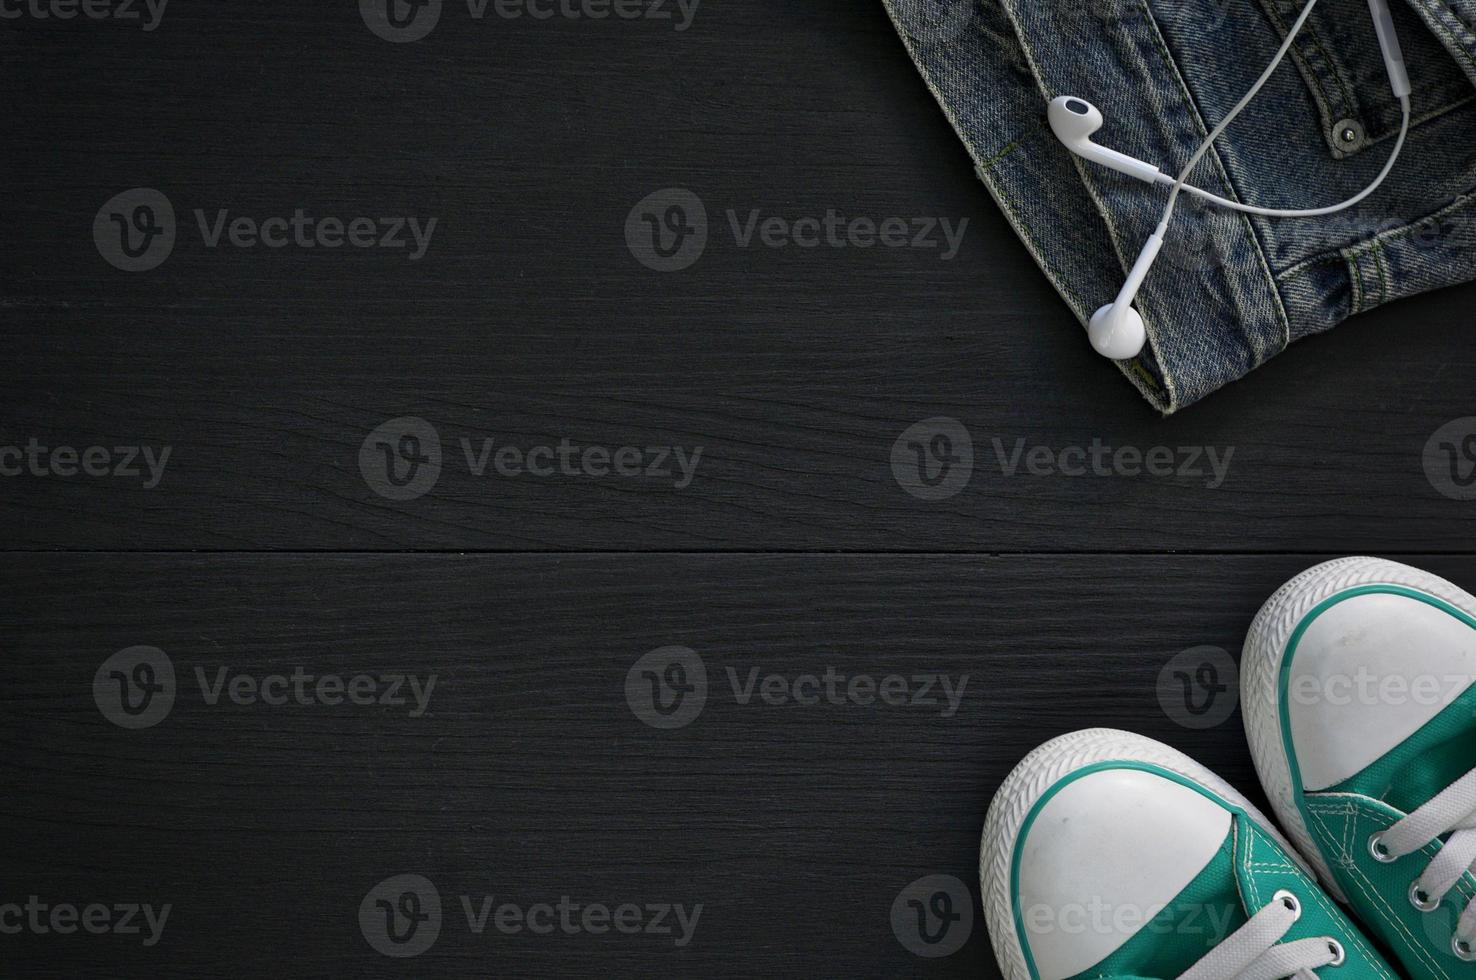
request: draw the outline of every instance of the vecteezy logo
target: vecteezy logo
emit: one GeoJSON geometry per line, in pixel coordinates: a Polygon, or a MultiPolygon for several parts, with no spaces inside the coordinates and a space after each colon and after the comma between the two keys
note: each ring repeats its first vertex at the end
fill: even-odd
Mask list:
{"type": "Polygon", "coordinates": [[[949,875],[930,875],[918,879],[905,887],[896,897],[891,908],[891,923],[894,934],[900,943],[915,955],[926,958],[946,957],[956,952],[967,942],[972,930],[974,902],[968,889],[960,879],[949,875]]]}
{"type": "Polygon", "coordinates": [[[684,727],[696,719],[705,706],[708,689],[707,673],[702,658],[691,648],[671,646],[651,651],[637,660],[627,673],[625,684],[626,699],[634,716],[649,726],[660,729],[675,729],[684,727]]]}
{"type": "Polygon", "coordinates": [[[658,272],[675,272],[691,267],[702,255],[708,242],[708,218],[704,203],[691,191],[679,188],[669,188],[652,193],[635,205],[627,217],[625,228],[626,241],[631,254],[643,265],[658,272]]]}
{"type": "Polygon", "coordinates": [[[359,0],[360,11],[365,23],[376,36],[393,43],[407,43],[423,39],[435,28],[441,16],[443,0],[359,0]]]}
{"type": "Polygon", "coordinates": [[[1424,469],[1431,485],[1441,494],[1454,500],[1476,500],[1476,417],[1466,417],[1449,422],[1434,433],[1425,446],[1423,458],[1424,469]]]}
{"type": "Polygon", "coordinates": [[[149,646],[134,646],[119,651],[106,659],[94,675],[93,692],[95,703],[103,716],[118,726],[128,729],[143,729],[155,726],[167,718],[175,701],[176,689],[175,671],[171,659],[160,649],[149,646]]]}
{"type": "Polygon", "coordinates": [[[159,191],[148,188],[135,188],[116,195],[103,205],[94,218],[93,235],[97,248],[104,259],[118,269],[130,272],[148,271],[161,265],[172,252],[176,237],[175,212],[169,199],[159,191]]]}
{"type": "Polygon", "coordinates": [[[365,481],[376,494],[390,500],[403,501],[421,497],[433,488],[439,477],[442,465],[441,443],[436,429],[426,420],[416,417],[402,417],[387,421],[370,433],[361,447],[359,458],[360,471],[365,481]]]}
{"type": "Polygon", "coordinates": [[[939,501],[956,495],[967,485],[972,473],[974,462],[973,442],[969,432],[957,419],[936,417],[918,423],[906,429],[894,444],[891,453],[891,466],[894,477],[900,486],[910,494],[925,501],[939,501]]]}
{"type": "Polygon", "coordinates": [[[976,0],[894,0],[892,5],[893,15],[902,33],[917,43],[939,43],[953,40],[961,36],[973,18],[976,0]]]}
{"type": "Polygon", "coordinates": [[[1156,689],[1161,707],[1169,718],[1184,727],[1194,729],[1208,729],[1224,723],[1237,708],[1239,688],[1238,665],[1224,649],[1213,646],[1199,646],[1182,651],[1171,659],[1160,672],[1156,689]]]}
{"type": "Polygon", "coordinates": [[[359,907],[359,925],[364,938],[373,949],[386,956],[404,958],[416,956],[428,950],[438,938],[442,922],[441,898],[435,886],[426,877],[415,874],[402,874],[389,877],[377,884],[366,894],[359,907]]]}

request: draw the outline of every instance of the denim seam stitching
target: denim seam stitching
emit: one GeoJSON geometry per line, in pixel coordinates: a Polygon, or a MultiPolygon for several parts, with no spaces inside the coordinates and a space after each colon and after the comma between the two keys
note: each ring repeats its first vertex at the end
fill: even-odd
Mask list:
{"type": "Polygon", "coordinates": [[[1472,44],[1476,42],[1476,36],[1463,39],[1446,22],[1446,15],[1453,17],[1460,26],[1470,35],[1476,35],[1476,26],[1464,20],[1454,8],[1447,4],[1430,5],[1435,9],[1426,8],[1424,4],[1414,3],[1418,16],[1432,30],[1449,43],[1445,45],[1449,51],[1453,46],[1452,54],[1459,54],[1464,60],[1472,73],[1476,73],[1476,58],[1470,49],[1472,44]]]}
{"type": "MultiPolygon", "coordinates": [[[[1147,0],[1138,0],[1138,4],[1146,16],[1155,46],[1174,76],[1185,102],[1199,126],[1201,140],[1210,132],[1198,104],[1169,52],[1156,19],[1147,0]]],[[[1254,247],[1275,305],[1278,320],[1283,330],[1282,351],[1291,344],[1291,323],[1281,297],[1279,285],[1266,257],[1264,246],[1254,226],[1245,213],[1236,212],[1247,236],[1254,247]]],[[[1217,149],[1212,145],[1204,156],[1212,162],[1224,187],[1228,189],[1232,197],[1238,200],[1240,196],[1217,149]]]]}
{"type": "MultiPolygon", "coordinates": [[[[1171,373],[1159,362],[1160,369],[1163,376],[1162,385],[1144,383],[1143,376],[1147,373],[1138,360],[1134,359],[1128,368],[1117,362],[1120,370],[1157,406],[1161,403],[1161,410],[1170,413],[1178,409],[1178,393],[1171,373]]],[[[1121,235],[1110,208],[1105,207],[1082,158],[1072,153],[1074,165],[1085,189],[1103,220],[1120,263],[1126,268],[1126,259],[1121,248],[1121,235]]],[[[1044,75],[1025,34],[1008,4],[1003,3],[1003,10],[1017,35],[1026,65],[1039,88],[1045,90],[1044,75]]],[[[1004,208],[1004,193],[991,182],[985,182],[1004,208]]],[[[1147,349],[1151,358],[1158,359],[1153,340],[1153,332],[1150,327],[1147,349]]],[[[1040,254],[1023,230],[1021,236],[1032,254],[1040,254]]],[[[1082,311],[1086,310],[1086,305],[1073,291],[1072,296],[1082,311]]],[[[1045,267],[1043,255],[1036,260],[1045,267]]],[[[912,43],[904,41],[910,52],[912,43]]],[[[1010,214],[1012,219],[1016,217],[1012,210],[1010,214]]]]}
{"type": "Polygon", "coordinates": [[[1336,261],[1341,258],[1347,261],[1355,260],[1371,247],[1375,240],[1393,241],[1412,234],[1423,224],[1476,205],[1476,187],[1471,190],[1458,195],[1442,207],[1400,227],[1377,234],[1372,238],[1342,246],[1303,260],[1277,274],[1277,280],[1283,280],[1299,273],[1312,266],[1336,261]]]}
{"type": "MultiPolygon", "coordinates": [[[[982,166],[980,153],[931,72],[924,68],[913,38],[902,28],[890,3],[885,3],[887,14],[909,56],[919,67],[924,84],[965,148],[987,190],[1005,213],[1024,247],[1051,280],[1052,286],[1074,305],[1073,314],[1081,318],[1086,307],[1080,296],[1061,279],[1058,271],[1048,264],[1044,253],[1037,245],[1029,228],[1006,203],[1006,196],[998,182],[989,179],[990,171],[977,169],[982,166]]],[[[1162,387],[1135,361],[1133,366],[1138,376],[1123,372],[1159,412],[1171,413],[1177,409],[1177,394],[1166,371],[1162,387]]],[[[1022,51],[1027,62],[1031,60],[1031,53],[1021,41],[1022,51]]],[[[1075,161],[1079,174],[1084,173],[1080,161],[1075,161]]],[[[1037,67],[1030,63],[1031,70],[1039,77],[1037,67]]],[[[997,153],[990,166],[999,162],[997,153]]]]}
{"type": "Polygon", "coordinates": [[[1362,284],[1362,275],[1355,257],[1346,253],[1341,256],[1348,270],[1349,281],[1353,295],[1349,317],[1360,313],[1365,309],[1362,284]]]}
{"type": "MultiPolygon", "coordinates": [[[[1027,247],[1038,255],[1041,263],[1051,277],[1056,288],[1068,294],[1071,300],[1080,307],[1085,308],[1085,302],[1061,276],[1054,263],[1046,258],[1044,252],[1035,247],[1032,234],[1027,231],[1021,231],[1029,243],[1027,247]]],[[[1006,212],[1017,229],[1023,229],[1027,227],[1019,215],[1012,196],[1001,186],[986,182],[994,194],[1002,209],[1006,212]]],[[[987,166],[981,168],[981,177],[1005,155],[1005,150],[994,157],[987,166]]]]}
{"type": "Polygon", "coordinates": [[[1371,309],[1379,305],[1375,288],[1377,284],[1375,278],[1376,268],[1371,267],[1374,260],[1371,254],[1371,249],[1365,249],[1358,254],[1357,258],[1364,309],[1371,309]]]}
{"type": "MultiPolygon", "coordinates": [[[[1361,115],[1361,104],[1355,99],[1336,62],[1332,59],[1323,43],[1315,24],[1309,19],[1303,27],[1302,38],[1310,38],[1310,47],[1315,48],[1320,60],[1325,67],[1320,68],[1307,58],[1300,45],[1294,44],[1291,53],[1303,67],[1302,75],[1313,83],[1308,87],[1314,91],[1314,96],[1322,109],[1329,124],[1345,112],[1355,112],[1361,115]],[[1328,92],[1324,76],[1330,76],[1339,90],[1340,99],[1334,99],[1328,92]],[[1333,102],[1338,102],[1341,108],[1335,108],[1333,102]]],[[[1269,0],[1263,7],[1271,17],[1273,24],[1284,39],[1289,27],[1279,9],[1275,9],[1275,0],[1269,0]]]]}
{"type": "Polygon", "coordinates": [[[1468,20],[1454,4],[1440,3],[1434,13],[1438,16],[1447,15],[1468,31],[1476,31],[1476,22],[1468,20]]]}
{"type": "MultiPolygon", "coordinates": [[[[994,198],[1016,229],[1027,249],[1036,259],[1051,280],[1054,287],[1066,295],[1071,302],[1084,309],[1086,304],[1083,298],[1071,287],[1052,262],[1046,258],[1046,253],[1035,245],[1032,232],[1016,210],[1013,198],[1003,187],[985,179],[990,169],[1019,144],[1016,140],[979,169],[981,179],[991,191],[994,198]]],[[[1143,386],[1166,398],[1168,406],[1174,404],[1175,395],[1171,388],[1161,385],[1155,377],[1134,360],[1132,367],[1141,380],[1143,386]]],[[[1166,377],[1166,384],[1171,384],[1166,377]]]]}
{"type": "Polygon", "coordinates": [[[1472,20],[1465,17],[1459,8],[1452,6],[1446,9],[1449,14],[1466,30],[1476,32],[1476,20],[1472,20]]]}
{"type": "Polygon", "coordinates": [[[1322,36],[1310,18],[1305,28],[1309,31],[1314,46],[1326,62],[1328,74],[1333,78],[1342,94],[1344,104],[1349,110],[1363,116],[1362,106],[1344,75],[1343,68],[1332,56],[1324,44],[1322,36]]]}
{"type": "Polygon", "coordinates": [[[1476,61],[1468,47],[1467,42],[1460,38],[1437,14],[1437,19],[1433,21],[1427,21],[1443,39],[1447,39],[1452,43],[1447,46],[1448,51],[1452,45],[1463,57],[1467,64],[1472,70],[1476,70],[1476,61]]]}
{"type": "Polygon", "coordinates": [[[1385,293],[1381,270],[1378,267],[1378,258],[1375,246],[1371,243],[1359,253],[1359,262],[1366,275],[1365,282],[1365,299],[1370,309],[1378,306],[1383,301],[1385,293]]]}
{"type": "Polygon", "coordinates": [[[1376,268],[1379,274],[1380,286],[1380,297],[1379,301],[1381,304],[1389,300],[1391,288],[1391,278],[1383,241],[1375,238],[1371,248],[1376,268]]]}
{"type": "MultiPolygon", "coordinates": [[[[1417,125],[1423,125],[1439,118],[1464,106],[1476,101],[1476,92],[1432,109],[1424,115],[1416,115],[1410,118],[1410,129],[1412,132],[1417,125]]],[[[1380,133],[1379,136],[1365,137],[1368,141],[1364,146],[1372,146],[1376,143],[1381,143],[1399,135],[1399,127],[1395,127],[1385,133],[1380,133]]],[[[1472,62],[1472,71],[1476,71],[1476,62],[1472,62]]]]}
{"type": "MultiPolygon", "coordinates": [[[[1468,34],[1476,34],[1476,21],[1467,19],[1458,7],[1443,4],[1435,15],[1444,23],[1443,15],[1447,15],[1468,34]]],[[[1470,58],[1470,54],[1468,49],[1469,45],[1476,42],[1476,37],[1469,37],[1465,39],[1455,38],[1470,58]]],[[[1448,30],[1450,25],[1445,25],[1448,30]]],[[[1450,32],[1454,35],[1454,31],[1450,32]]]]}
{"type": "MultiPolygon", "coordinates": [[[[1417,127],[1427,122],[1434,120],[1476,101],[1476,94],[1469,94],[1444,102],[1418,116],[1412,115],[1410,123],[1411,132],[1417,127]]],[[[1380,143],[1395,139],[1400,131],[1401,127],[1395,126],[1376,135],[1365,133],[1365,142],[1357,152],[1361,152],[1380,143]]],[[[1461,92],[1470,88],[1473,83],[1468,79],[1466,84],[1460,87],[1461,92]]],[[[1476,62],[1472,63],[1472,71],[1476,73],[1476,62]]],[[[1433,92],[1433,89],[1426,89],[1425,92],[1433,92]]],[[[1436,102],[1443,101],[1437,98],[1436,102]]]]}
{"type": "MultiPolygon", "coordinates": [[[[1476,58],[1471,47],[1476,44],[1476,25],[1466,21],[1457,9],[1441,4],[1439,10],[1432,12],[1431,19],[1421,18],[1430,28],[1450,42],[1446,47],[1453,48],[1469,67],[1471,74],[1476,75],[1476,58]],[[1467,38],[1460,37],[1443,19],[1447,13],[1469,34],[1467,38]]],[[[1313,23],[1309,20],[1302,30],[1314,34],[1317,46],[1330,67],[1327,73],[1334,76],[1343,92],[1343,103],[1349,115],[1359,118],[1367,127],[1369,114],[1375,110],[1362,104],[1355,96],[1356,89],[1345,80],[1338,65],[1327,53],[1313,23]]],[[[1460,97],[1454,94],[1463,90],[1460,86],[1451,91],[1450,102],[1433,87],[1419,88],[1416,94],[1433,94],[1436,107],[1411,121],[1411,127],[1449,112],[1471,101],[1475,96],[1460,97]]],[[[1330,106],[1331,99],[1326,98],[1318,73],[1303,57],[1298,47],[1294,45],[1292,53],[1300,63],[1309,65],[1303,75],[1317,80],[1317,86],[1308,85],[1315,99],[1329,123],[1342,112],[1330,106]]],[[[1346,158],[1394,137],[1400,131],[1398,126],[1390,126],[1376,136],[1366,131],[1363,143],[1355,151],[1340,150],[1340,158],[1346,158]]],[[[1271,11],[1275,0],[1266,0],[1262,5],[1279,31],[1285,35],[1286,23],[1279,11],[1271,11]]]]}
{"type": "MultiPolygon", "coordinates": [[[[1337,115],[1331,104],[1333,100],[1326,90],[1321,74],[1307,58],[1298,45],[1294,44],[1290,53],[1306,83],[1310,93],[1322,112],[1325,119],[1330,119],[1337,115]]],[[[1265,0],[1261,5],[1276,32],[1284,39],[1288,30],[1288,24],[1278,7],[1276,0],[1265,0]]],[[[1315,33],[1309,24],[1304,28],[1309,34],[1315,33]]]]}
{"type": "Polygon", "coordinates": [[[989,172],[1001,161],[1007,156],[1020,147],[1020,141],[1017,139],[1010,142],[993,156],[979,165],[979,169],[982,175],[989,172]]]}

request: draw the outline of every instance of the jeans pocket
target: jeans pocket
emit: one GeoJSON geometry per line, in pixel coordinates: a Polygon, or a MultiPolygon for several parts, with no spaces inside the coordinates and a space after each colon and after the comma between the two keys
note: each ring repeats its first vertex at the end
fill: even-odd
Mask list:
{"type": "MultiPolygon", "coordinates": [[[[1392,92],[1366,0],[1320,0],[1295,42],[1289,56],[1302,76],[1319,113],[1323,136],[1331,156],[1336,159],[1353,156],[1398,133],[1403,112],[1392,92]]],[[[1464,67],[1438,29],[1431,26],[1431,8],[1442,8],[1448,20],[1452,5],[1476,6],[1476,0],[1394,0],[1391,11],[1410,72],[1412,119],[1417,123],[1438,116],[1476,98],[1476,63],[1466,51],[1464,67]]],[[[1258,0],[1263,10],[1283,36],[1305,6],[1305,0],[1258,0]]]]}

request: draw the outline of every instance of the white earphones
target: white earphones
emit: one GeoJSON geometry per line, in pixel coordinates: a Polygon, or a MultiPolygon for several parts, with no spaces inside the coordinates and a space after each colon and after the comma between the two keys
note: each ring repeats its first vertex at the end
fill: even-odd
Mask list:
{"type": "Polygon", "coordinates": [[[1049,124],[1056,137],[1072,152],[1088,160],[1154,184],[1166,176],[1159,168],[1123,153],[1103,147],[1093,142],[1091,138],[1102,126],[1104,121],[1100,109],[1084,100],[1063,95],[1051,101],[1047,111],[1049,124]]]}
{"type": "Polygon", "coordinates": [[[1052,130],[1065,147],[1082,158],[1153,184],[1167,184],[1172,188],[1160,222],[1130,270],[1125,283],[1113,302],[1098,309],[1091,318],[1087,330],[1094,349],[1107,357],[1120,360],[1138,356],[1146,342],[1146,330],[1141,316],[1132,304],[1164,242],[1180,191],[1187,191],[1217,206],[1266,217],[1312,217],[1335,213],[1358,204],[1379,187],[1391,171],[1405,143],[1410,123],[1410,86],[1401,49],[1386,0],[1367,0],[1394,94],[1401,104],[1403,117],[1400,133],[1391,153],[1377,178],[1357,195],[1335,205],[1309,209],[1277,209],[1241,204],[1186,183],[1189,174],[1230,124],[1266,84],[1284,58],[1318,0],[1309,0],[1273,59],[1257,81],[1202,142],[1176,179],[1147,162],[1094,143],[1091,137],[1104,125],[1101,111],[1083,99],[1065,95],[1052,100],[1046,113],[1052,130]]]}

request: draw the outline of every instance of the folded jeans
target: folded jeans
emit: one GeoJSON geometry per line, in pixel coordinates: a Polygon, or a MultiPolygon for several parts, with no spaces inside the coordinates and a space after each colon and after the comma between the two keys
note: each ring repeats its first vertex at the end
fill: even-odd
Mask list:
{"type": "MultiPolygon", "coordinates": [[[[1056,141],[1046,122],[1046,104],[1058,95],[1077,95],[1098,104],[1107,119],[1098,141],[1175,173],[1269,62],[1306,0],[884,0],[906,46],[972,157],[981,177],[1035,259],[1082,323],[1118,292],[1126,270],[1159,219],[1166,190],[1077,159],[1056,141]]],[[[1225,211],[1182,197],[1166,245],[1137,299],[1150,339],[1141,356],[1118,364],[1154,407],[1171,414],[1248,373],[1293,342],[1383,303],[1476,278],[1476,0],[1395,0],[1393,13],[1411,75],[1414,124],[1402,157],[1383,187],[1357,207],[1331,216],[1277,220],[1225,211]]],[[[1366,0],[1320,0],[1282,68],[1194,171],[1192,182],[1227,198],[1270,207],[1301,208],[1333,203],[1357,193],[1379,172],[1399,130],[1400,108],[1390,89],[1366,0]]]]}

